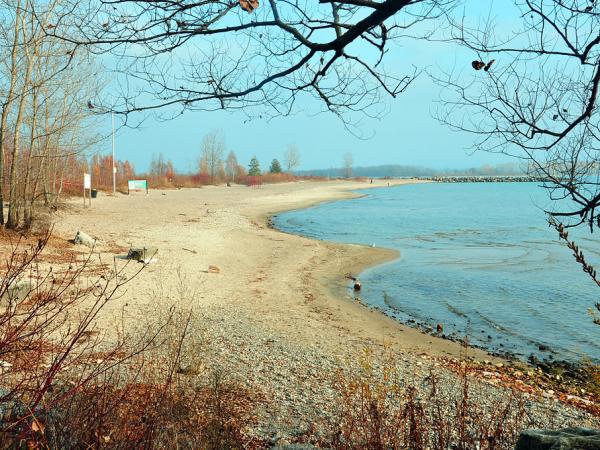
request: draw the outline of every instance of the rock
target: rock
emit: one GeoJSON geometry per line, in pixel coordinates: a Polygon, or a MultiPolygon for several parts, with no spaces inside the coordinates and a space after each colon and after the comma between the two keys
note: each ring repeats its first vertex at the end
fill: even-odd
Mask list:
{"type": "Polygon", "coordinates": [[[158,250],[156,247],[145,246],[138,248],[131,248],[128,253],[127,259],[135,260],[139,262],[143,262],[147,263],[150,259],[154,258],[158,250]]]}
{"type": "Polygon", "coordinates": [[[77,232],[73,241],[74,244],[88,246],[86,247],[93,248],[96,244],[96,239],[93,238],[85,233],[81,231],[77,231],[77,232]]]}
{"type": "Polygon", "coordinates": [[[213,265],[209,265],[208,270],[209,273],[220,273],[220,271],[219,267],[213,265]]]}
{"type": "Polygon", "coordinates": [[[522,432],[516,445],[515,450],[569,450],[573,449],[584,450],[600,450],[600,430],[595,429],[577,428],[567,428],[559,430],[526,430],[522,432]]]}
{"type": "Polygon", "coordinates": [[[281,450],[318,450],[319,447],[316,447],[310,444],[284,444],[282,445],[277,445],[270,448],[274,450],[276,449],[281,450]]]}
{"type": "Polygon", "coordinates": [[[545,398],[553,398],[554,396],[555,395],[553,390],[547,390],[549,391],[544,391],[542,395],[545,398]]]}
{"type": "Polygon", "coordinates": [[[23,280],[12,283],[0,297],[0,306],[5,307],[12,303],[21,301],[25,299],[30,293],[34,288],[33,282],[26,280],[23,280]]]}
{"type": "Polygon", "coordinates": [[[354,286],[353,286],[355,291],[360,291],[361,289],[361,283],[359,281],[355,281],[354,286]]]}
{"type": "Polygon", "coordinates": [[[0,404],[0,426],[4,427],[13,427],[22,428],[17,422],[17,419],[27,415],[27,410],[26,405],[23,404],[21,400],[13,398],[10,394],[10,391],[3,387],[0,387],[0,398],[5,399],[0,404]]]}

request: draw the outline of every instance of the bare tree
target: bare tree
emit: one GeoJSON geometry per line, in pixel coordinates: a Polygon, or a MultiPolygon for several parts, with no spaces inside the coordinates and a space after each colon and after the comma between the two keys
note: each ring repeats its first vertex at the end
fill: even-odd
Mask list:
{"type": "Polygon", "coordinates": [[[290,174],[300,165],[300,154],[297,146],[294,144],[288,146],[284,155],[284,161],[286,168],[286,172],[290,174]]]}
{"type": "MultiPolygon", "coordinates": [[[[5,140],[8,124],[8,116],[14,100],[18,73],[18,56],[22,22],[23,10],[21,6],[21,0],[17,0],[14,9],[14,17],[12,21],[12,34],[6,33],[7,38],[12,37],[12,44],[10,48],[9,83],[4,89],[6,95],[2,104],[2,108],[0,120],[0,225],[5,224],[4,211],[5,157],[5,140]]],[[[6,27],[10,27],[11,22],[9,20],[6,27]]]]}
{"type": "Polygon", "coordinates": [[[419,71],[413,68],[401,68],[401,75],[385,69],[384,60],[390,42],[403,37],[411,37],[424,29],[414,25],[446,15],[456,0],[321,0],[313,5],[273,0],[261,5],[255,0],[242,0],[224,3],[213,0],[198,3],[178,2],[150,2],[138,0],[119,0],[104,2],[88,0],[87,8],[76,18],[63,18],[49,33],[74,43],[92,45],[97,52],[112,51],[122,59],[118,63],[132,82],[126,85],[135,89],[132,93],[125,90],[120,110],[124,112],[154,109],[177,104],[183,109],[202,109],[243,108],[250,118],[256,116],[250,107],[260,107],[263,114],[287,115],[295,111],[296,98],[306,93],[320,100],[326,109],[336,114],[352,113],[381,114],[379,104],[381,92],[396,97],[414,80],[419,71]],[[76,36],[67,32],[75,22],[81,30],[76,36]],[[140,98],[148,99],[150,94],[155,101],[141,103],[140,98]],[[351,45],[359,40],[370,47],[351,45]]]}
{"type": "Polygon", "coordinates": [[[473,61],[462,71],[437,78],[446,89],[444,99],[446,107],[439,116],[441,120],[458,129],[474,133],[478,138],[476,149],[507,154],[522,160],[533,174],[541,178],[552,202],[547,211],[551,222],[573,251],[576,260],[595,281],[595,273],[585,261],[577,246],[569,239],[564,227],[586,225],[591,233],[600,223],[598,208],[600,204],[600,111],[598,107],[598,93],[600,86],[600,6],[594,0],[527,0],[514,2],[515,16],[523,25],[511,34],[500,34],[493,23],[471,26],[463,19],[454,22],[452,39],[473,52],[473,61]]]}
{"type": "Polygon", "coordinates": [[[600,159],[599,109],[597,103],[600,84],[600,6],[589,0],[578,0],[568,3],[558,0],[527,0],[515,2],[517,15],[522,18],[522,28],[511,35],[498,36],[492,23],[481,27],[470,27],[463,21],[455,23],[453,39],[473,51],[473,60],[465,71],[437,79],[448,89],[444,98],[446,107],[439,116],[441,120],[460,130],[466,130],[480,136],[475,148],[487,151],[503,153],[522,159],[533,173],[544,178],[556,209],[548,212],[572,225],[587,224],[591,229],[600,222],[596,211],[600,203],[600,185],[597,178],[600,159]]]}
{"type": "Polygon", "coordinates": [[[50,26],[59,10],[59,2],[55,1],[36,3],[36,0],[2,0],[1,5],[5,13],[0,20],[0,48],[6,49],[6,65],[0,66],[0,87],[6,95],[0,105],[0,225],[5,221],[3,203],[7,186],[9,208],[5,227],[30,226],[33,220],[35,203],[41,196],[47,205],[56,200],[49,193],[62,189],[50,180],[61,176],[69,158],[87,149],[88,140],[82,132],[84,123],[90,116],[83,99],[89,94],[91,85],[101,84],[102,76],[94,80],[90,75],[88,53],[82,49],[75,54],[74,45],[45,36],[45,28],[50,26]],[[71,63],[77,63],[78,71],[71,70],[71,63]],[[75,149],[73,143],[76,135],[78,141],[75,149]]]}
{"type": "Polygon", "coordinates": [[[223,160],[225,149],[225,142],[221,132],[215,130],[206,135],[202,140],[201,166],[204,164],[213,184],[214,184],[216,176],[223,168],[223,160]]]}
{"type": "Polygon", "coordinates": [[[350,178],[352,175],[352,169],[354,160],[353,159],[353,155],[351,152],[347,152],[342,155],[343,161],[343,166],[344,174],[345,178],[350,178]]]}
{"type": "Polygon", "coordinates": [[[230,151],[227,157],[225,164],[225,170],[227,175],[233,183],[235,179],[237,173],[239,164],[238,163],[237,158],[234,152],[230,151]]]}

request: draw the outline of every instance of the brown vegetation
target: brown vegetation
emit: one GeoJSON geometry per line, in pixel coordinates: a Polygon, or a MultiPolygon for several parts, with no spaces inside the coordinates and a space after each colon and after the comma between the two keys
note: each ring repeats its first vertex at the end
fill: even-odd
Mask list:
{"type": "Polygon", "coordinates": [[[416,380],[407,380],[401,377],[395,368],[395,361],[391,353],[385,356],[382,364],[377,365],[371,351],[366,351],[360,361],[360,369],[356,371],[339,370],[334,381],[337,396],[338,412],[333,421],[331,444],[335,449],[424,449],[428,448],[443,449],[449,448],[464,449],[512,449],[521,430],[532,424],[527,414],[524,398],[517,392],[510,391],[486,404],[472,397],[471,382],[465,369],[459,378],[460,388],[448,390],[440,381],[437,374],[433,372],[421,383],[416,380]]]}
{"type": "MultiPolygon", "coordinates": [[[[184,445],[199,448],[252,447],[256,443],[244,434],[245,427],[252,419],[251,413],[259,396],[241,388],[236,383],[216,372],[206,373],[184,365],[183,349],[189,352],[194,324],[192,311],[168,309],[155,321],[132,333],[121,328],[106,331],[96,327],[95,322],[104,307],[127,282],[139,274],[143,266],[131,273],[122,268],[104,269],[99,276],[93,276],[92,254],[83,256],[74,252],[68,264],[51,267],[41,261],[41,255],[49,248],[50,235],[43,235],[28,245],[22,239],[8,242],[12,251],[2,267],[0,283],[0,441],[3,446],[20,446],[25,443],[29,448],[66,448],[81,447],[130,448],[134,447],[161,448],[184,445]]],[[[191,353],[200,355],[197,348],[191,353]]]]}

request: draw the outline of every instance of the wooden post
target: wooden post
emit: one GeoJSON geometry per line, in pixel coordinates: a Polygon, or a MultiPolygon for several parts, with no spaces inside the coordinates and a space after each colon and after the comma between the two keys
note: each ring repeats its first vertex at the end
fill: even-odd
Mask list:
{"type": "Polygon", "coordinates": [[[84,173],[83,190],[83,194],[84,200],[83,198],[84,203],[84,207],[85,209],[86,201],[86,190],[89,191],[89,206],[91,209],[91,175],[86,173],[84,173]]]}

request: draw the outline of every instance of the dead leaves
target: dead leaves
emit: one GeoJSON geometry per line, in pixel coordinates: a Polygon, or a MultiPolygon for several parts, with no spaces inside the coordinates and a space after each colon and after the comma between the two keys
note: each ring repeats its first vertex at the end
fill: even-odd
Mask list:
{"type": "Polygon", "coordinates": [[[33,432],[37,432],[43,435],[45,432],[45,424],[38,419],[37,418],[33,418],[31,425],[31,429],[33,432]]]}
{"type": "Polygon", "coordinates": [[[495,60],[491,60],[487,63],[484,62],[479,60],[473,60],[471,64],[473,68],[473,69],[478,71],[482,69],[486,72],[488,72],[493,64],[494,64],[495,60]]]}
{"type": "Polygon", "coordinates": [[[259,7],[259,1],[257,0],[239,0],[239,4],[242,9],[249,13],[251,13],[256,9],[259,7]]]}

